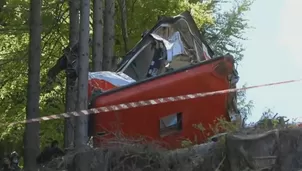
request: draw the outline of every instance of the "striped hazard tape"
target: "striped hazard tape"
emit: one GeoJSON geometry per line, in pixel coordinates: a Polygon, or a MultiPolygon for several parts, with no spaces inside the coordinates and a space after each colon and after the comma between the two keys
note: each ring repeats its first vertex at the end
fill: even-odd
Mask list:
{"type": "Polygon", "coordinates": [[[44,121],[59,119],[64,118],[74,117],[93,114],[96,114],[104,112],[116,111],[128,109],[132,108],[136,108],[146,106],[172,102],[185,100],[198,98],[215,95],[246,90],[251,89],[276,85],[285,84],[302,81],[302,79],[297,79],[295,80],[291,80],[279,82],[270,83],[266,84],[252,86],[239,88],[228,89],[210,92],[200,93],[182,95],[171,97],[167,97],[147,100],[141,101],[132,102],[120,104],[95,108],[84,110],[58,114],[54,115],[45,116],[21,121],[12,123],[9,124],[11,125],[29,123],[44,121]]]}

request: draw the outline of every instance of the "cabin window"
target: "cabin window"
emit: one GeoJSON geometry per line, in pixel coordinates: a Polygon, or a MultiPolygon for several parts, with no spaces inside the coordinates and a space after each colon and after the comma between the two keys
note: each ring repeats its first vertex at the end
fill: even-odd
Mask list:
{"type": "Polygon", "coordinates": [[[165,136],[171,133],[177,132],[182,130],[182,113],[177,113],[173,114],[160,118],[160,134],[161,136],[165,136]]]}

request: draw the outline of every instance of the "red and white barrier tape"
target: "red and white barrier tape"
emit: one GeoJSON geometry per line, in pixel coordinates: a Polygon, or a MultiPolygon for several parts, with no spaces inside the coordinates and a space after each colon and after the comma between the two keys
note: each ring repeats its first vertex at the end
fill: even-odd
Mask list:
{"type": "Polygon", "coordinates": [[[239,88],[228,89],[210,92],[201,93],[189,94],[172,97],[168,97],[153,99],[141,101],[132,102],[120,104],[89,109],[87,110],[82,110],[78,112],[74,111],[75,112],[61,113],[61,114],[45,116],[37,118],[22,121],[11,123],[9,124],[11,125],[29,123],[44,121],[52,120],[57,119],[73,117],[84,115],[96,114],[99,113],[106,112],[123,110],[132,108],[136,108],[146,106],[172,102],[185,100],[198,98],[215,95],[219,94],[223,94],[227,93],[240,91],[257,88],[290,83],[302,81],[302,79],[295,79],[297,80],[292,80],[265,84],[252,86],[239,88]]]}

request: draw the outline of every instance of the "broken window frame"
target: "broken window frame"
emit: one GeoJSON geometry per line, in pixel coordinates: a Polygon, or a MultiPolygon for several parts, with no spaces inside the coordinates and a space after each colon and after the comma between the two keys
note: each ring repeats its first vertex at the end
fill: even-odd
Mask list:
{"type": "Polygon", "coordinates": [[[159,118],[159,133],[161,137],[169,135],[174,133],[181,132],[183,129],[183,114],[182,112],[178,112],[176,113],[170,114],[163,117],[159,118]],[[169,123],[171,124],[166,126],[164,119],[169,119],[167,118],[172,116],[175,116],[175,118],[174,117],[169,121],[172,121],[172,122],[169,123]],[[176,121],[174,124],[173,122],[174,119],[176,119],[176,121]],[[163,125],[166,127],[161,128],[161,125],[163,125]]]}
{"type": "MultiPolygon", "coordinates": [[[[127,68],[131,67],[138,80],[144,79],[148,77],[141,78],[140,71],[139,71],[135,65],[135,61],[137,58],[145,49],[147,47],[153,42],[150,39],[156,40],[149,35],[152,33],[156,34],[159,30],[164,28],[169,27],[175,28],[175,26],[179,23],[184,22],[187,28],[191,38],[192,43],[188,43],[188,41],[190,42],[183,33],[183,32],[180,27],[176,27],[175,31],[179,32],[181,37],[181,41],[188,47],[194,46],[192,48],[193,51],[193,48],[195,53],[194,60],[192,60],[197,62],[191,64],[199,63],[208,59],[204,54],[204,51],[203,46],[205,46],[206,47],[210,58],[213,58],[213,55],[211,51],[211,55],[209,52],[210,48],[199,35],[195,35],[193,31],[191,30],[191,26],[187,20],[185,15],[188,15],[184,13],[184,16],[180,15],[172,18],[169,18],[175,20],[174,22],[170,23],[162,23],[151,30],[153,31],[149,31],[148,35],[144,36],[142,40],[137,44],[133,50],[129,52],[130,59],[128,59],[122,63],[117,72],[125,72],[127,68]],[[138,48],[138,44],[143,44],[143,42],[147,42],[143,46],[136,51],[135,48],[138,48]],[[135,54],[131,56],[130,54],[132,53],[135,52],[135,54]]],[[[177,70],[182,68],[178,68],[175,70],[177,70]]],[[[195,29],[196,30],[197,29],[193,27],[193,29],[195,29]]],[[[187,19],[190,20],[190,17],[187,19]]],[[[148,69],[150,66],[149,64],[148,69]]]]}

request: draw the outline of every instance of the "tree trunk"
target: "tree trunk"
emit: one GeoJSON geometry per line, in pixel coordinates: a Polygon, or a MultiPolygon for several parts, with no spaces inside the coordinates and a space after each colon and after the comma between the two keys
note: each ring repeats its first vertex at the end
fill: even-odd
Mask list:
{"type": "Polygon", "coordinates": [[[103,3],[104,5],[103,0],[94,0],[93,3],[93,43],[92,48],[93,54],[92,59],[93,71],[100,71],[102,70],[103,50],[103,3]]]}
{"type": "MultiPolygon", "coordinates": [[[[26,119],[30,119],[39,117],[39,107],[40,85],[40,71],[41,49],[41,34],[42,28],[41,7],[42,3],[41,0],[30,0],[30,41],[29,46],[28,77],[27,97],[26,114],[26,119]]],[[[39,144],[40,146],[39,137],[39,128],[40,130],[39,122],[35,122],[25,125],[24,144],[24,161],[25,171],[37,171],[36,158],[39,153],[39,144]]]]}
{"type": "Polygon", "coordinates": [[[122,32],[124,44],[124,47],[125,55],[128,51],[128,39],[127,22],[127,11],[126,0],[119,0],[120,11],[121,17],[122,28],[122,32]]]}
{"type": "MultiPolygon", "coordinates": [[[[69,3],[69,13],[70,21],[69,42],[69,47],[73,47],[74,45],[78,43],[79,37],[79,10],[78,12],[79,6],[79,0],[70,0],[69,3]]],[[[76,87],[75,80],[71,78],[70,78],[68,73],[66,73],[66,106],[65,108],[66,112],[76,111],[75,105],[76,101],[76,87]]],[[[74,123],[75,125],[74,117],[70,117],[72,118],[65,118],[64,127],[64,147],[67,148],[69,147],[73,147],[74,135],[74,123]]],[[[75,59],[70,59],[72,58],[71,56],[67,56],[67,66],[70,66],[71,62],[75,59]]],[[[66,72],[70,71],[68,70],[68,68],[66,72]]]]}
{"type": "MultiPolygon", "coordinates": [[[[88,81],[89,59],[89,20],[90,4],[90,0],[81,0],[80,9],[80,26],[79,49],[79,53],[78,72],[79,76],[78,77],[78,92],[77,105],[76,107],[78,111],[85,109],[87,109],[88,105],[88,81]]],[[[76,148],[78,148],[86,144],[86,143],[88,139],[88,127],[87,120],[88,122],[87,116],[79,116],[81,117],[76,117],[76,125],[75,140],[75,144],[76,148]]]]}
{"type": "Polygon", "coordinates": [[[112,69],[112,60],[114,56],[114,52],[115,36],[115,24],[114,20],[115,12],[115,0],[105,0],[105,5],[104,24],[104,45],[103,49],[104,53],[103,58],[103,70],[108,71],[112,69]]]}

